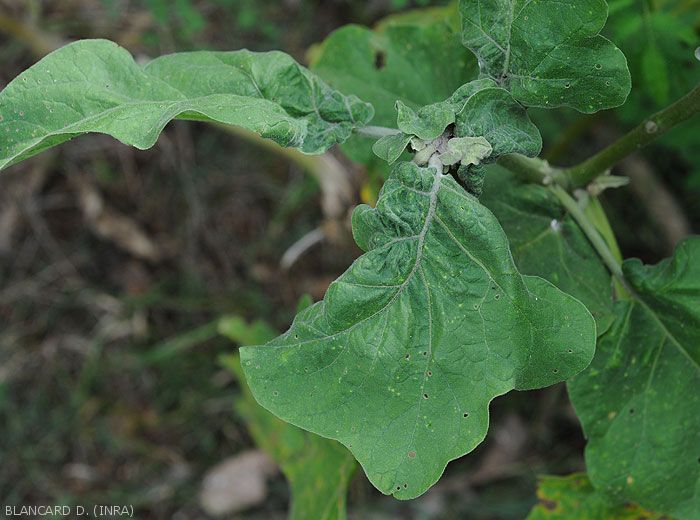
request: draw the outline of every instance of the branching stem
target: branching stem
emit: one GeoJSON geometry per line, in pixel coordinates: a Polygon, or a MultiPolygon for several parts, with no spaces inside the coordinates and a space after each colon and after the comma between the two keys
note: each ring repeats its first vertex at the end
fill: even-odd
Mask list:
{"type": "Polygon", "coordinates": [[[693,90],[677,101],[661,111],[654,114],[618,140],[580,164],[563,170],[564,174],[570,179],[570,185],[575,188],[585,186],[610,168],[635,151],[645,146],[671,129],[700,112],[700,84],[693,89],[693,90]]]}
{"type": "Polygon", "coordinates": [[[600,257],[614,276],[625,286],[625,281],[620,263],[596,228],[586,216],[578,204],[569,193],[560,186],[553,185],[549,188],[574,219],[587,237],[600,257]]]}

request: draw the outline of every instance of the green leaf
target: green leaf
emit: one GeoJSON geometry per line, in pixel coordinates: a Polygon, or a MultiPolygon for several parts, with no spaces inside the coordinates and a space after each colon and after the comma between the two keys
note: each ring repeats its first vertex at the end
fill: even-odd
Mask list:
{"type": "MultiPolygon", "coordinates": [[[[323,520],[342,520],[346,518],[346,497],[348,484],[356,468],[356,462],[350,453],[338,443],[304,431],[278,419],[256,403],[248,387],[237,355],[228,355],[221,359],[222,363],[235,374],[241,387],[242,395],[235,401],[235,409],[244,420],[256,444],[278,463],[289,482],[291,494],[290,520],[318,519],[323,520]]],[[[267,324],[259,321],[249,325],[239,317],[231,317],[220,320],[220,332],[236,342],[263,342],[272,339],[275,335],[267,324]]]]}
{"type": "Polygon", "coordinates": [[[662,520],[662,516],[645,510],[635,505],[623,505],[612,503],[609,498],[595,490],[588,479],[587,474],[579,473],[563,477],[551,476],[540,477],[537,493],[539,502],[528,515],[527,520],[662,520]]]}
{"type": "Polygon", "coordinates": [[[375,487],[402,499],[417,497],[437,481],[448,462],[473,450],[483,439],[488,428],[488,406],[492,399],[513,389],[540,388],[565,379],[585,368],[594,354],[595,322],[583,305],[539,277],[521,277],[512,261],[507,239],[494,216],[446,174],[410,163],[398,163],[382,191],[376,209],[360,205],[353,214],[353,230],[357,243],[365,252],[329,289],[324,299],[298,315],[288,332],[265,345],[242,348],[241,359],[255,398],[266,408],[288,422],[343,443],[353,452],[375,487]]]}
{"type": "Polygon", "coordinates": [[[453,103],[464,103],[456,114],[455,135],[462,137],[469,136],[483,136],[492,146],[492,160],[509,153],[518,153],[531,157],[538,156],[542,147],[542,141],[538,128],[531,122],[527,113],[513,98],[511,94],[503,88],[497,87],[490,81],[486,84],[481,80],[477,80],[457,91],[453,96],[453,103]]]}
{"type": "Polygon", "coordinates": [[[489,142],[483,137],[458,137],[447,140],[446,151],[440,155],[440,160],[443,165],[450,166],[459,163],[463,165],[479,165],[481,161],[488,157],[492,154],[492,148],[489,142]]]}
{"type": "MultiPolygon", "coordinates": [[[[453,28],[456,16],[448,10],[436,9],[420,10],[420,17],[390,17],[375,30],[353,25],[343,27],[335,31],[311,53],[311,69],[332,86],[350,94],[354,94],[373,105],[375,110],[374,125],[393,127],[396,123],[396,102],[400,100],[413,109],[445,100],[457,89],[477,76],[478,70],[474,56],[463,48],[458,29],[453,28]]],[[[366,164],[373,162],[372,146],[374,139],[355,134],[343,147],[343,151],[354,160],[366,164]]]]}
{"type": "Polygon", "coordinates": [[[620,500],[633,501],[645,507],[670,514],[682,520],[700,518],[700,239],[696,236],[680,244],[673,257],[655,266],[645,266],[637,260],[626,261],[623,266],[625,276],[639,299],[616,304],[616,322],[600,340],[596,356],[590,368],[569,382],[570,395],[588,438],[586,458],[590,478],[595,486],[620,500]]]}
{"type": "Polygon", "coordinates": [[[542,186],[519,181],[511,172],[499,166],[491,165],[486,179],[484,192],[480,199],[496,216],[507,234],[514,259],[519,270],[524,274],[543,277],[565,292],[583,302],[595,318],[599,335],[606,331],[614,319],[611,276],[604,264],[578,225],[548,189],[542,186]]]}
{"type": "Polygon", "coordinates": [[[161,57],[143,67],[137,64],[126,50],[107,40],[83,40],[68,45],[50,54],[16,78],[0,94],[0,134],[3,138],[0,154],[0,168],[6,167],[76,136],[88,132],[106,133],[127,144],[143,149],[151,147],[166,124],[174,118],[214,121],[243,127],[286,146],[294,146],[307,153],[321,153],[331,146],[348,138],[355,127],[365,125],[372,116],[372,107],[352,96],[347,97],[333,90],[282,52],[254,53],[248,51],[183,53],[161,57]]]}
{"type": "Polygon", "coordinates": [[[373,152],[380,158],[386,160],[390,165],[397,161],[406,149],[412,139],[412,136],[406,134],[400,133],[393,135],[385,136],[376,141],[372,148],[373,152]]]}
{"type": "Polygon", "coordinates": [[[645,53],[643,54],[641,62],[642,76],[647,89],[650,95],[658,105],[665,105],[668,101],[670,87],[668,69],[665,59],[658,47],[653,44],[648,46],[645,53]]]}
{"type": "Polygon", "coordinates": [[[424,140],[431,140],[436,138],[441,135],[450,124],[454,123],[455,117],[454,109],[447,103],[438,103],[422,107],[415,111],[399,100],[395,103],[398,114],[397,119],[397,126],[403,133],[416,136],[424,140]]]}
{"type": "Polygon", "coordinates": [[[603,0],[496,0],[460,0],[463,43],[478,56],[482,76],[490,78],[511,92],[516,99],[527,106],[553,108],[567,105],[585,113],[622,105],[631,89],[631,81],[625,57],[615,45],[599,34],[607,18],[607,3],[603,0]]]}

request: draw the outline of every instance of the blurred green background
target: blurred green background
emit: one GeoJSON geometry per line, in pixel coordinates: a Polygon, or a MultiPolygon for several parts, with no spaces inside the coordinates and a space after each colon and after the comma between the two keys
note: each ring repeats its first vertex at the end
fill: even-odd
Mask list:
{"type": "MultiPolygon", "coordinates": [[[[0,178],[0,499],[2,505],[59,504],[133,504],[139,518],[212,518],[211,471],[222,471],[221,462],[240,461],[257,449],[233,404],[241,392],[237,379],[218,359],[236,346],[219,334],[217,321],[223,314],[261,321],[277,331],[287,327],[303,294],[319,300],[327,287],[359,253],[348,232],[347,215],[356,201],[371,201],[382,178],[337,154],[311,162],[263,145],[251,137],[200,124],[171,123],[153,149],[140,153],[104,136],[87,136],[12,168],[0,178]]],[[[281,49],[305,63],[308,48],[345,23],[372,25],[389,14],[443,2],[396,0],[131,0],[0,0],[0,88],[50,50],[74,39],[100,37],[115,40],[143,61],[162,54],[193,49],[281,49]]],[[[535,501],[536,477],[542,474],[581,471],[584,440],[562,384],[542,391],[510,394],[494,401],[490,436],[472,455],[450,464],[441,482],[418,500],[402,503],[378,494],[359,470],[349,485],[350,518],[523,519],[535,501]]],[[[693,56],[700,31],[700,0],[612,0],[607,34],[626,52],[633,75],[634,92],[624,107],[590,117],[566,111],[532,113],[545,137],[545,156],[558,164],[569,164],[590,154],[659,108],[681,96],[700,79],[700,63],[693,56]]],[[[621,166],[620,173],[631,177],[632,186],[604,198],[625,254],[654,261],[668,254],[679,239],[700,227],[700,120],[688,122],[621,166]]],[[[290,494],[282,474],[260,461],[235,475],[234,487],[241,490],[254,475],[262,475],[263,489],[229,510],[222,518],[285,518],[290,494]]]]}

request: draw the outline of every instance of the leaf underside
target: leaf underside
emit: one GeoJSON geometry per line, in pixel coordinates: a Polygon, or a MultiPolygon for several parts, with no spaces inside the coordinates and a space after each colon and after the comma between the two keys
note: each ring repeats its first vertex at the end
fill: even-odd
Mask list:
{"type": "Polygon", "coordinates": [[[673,257],[655,266],[644,266],[637,260],[628,261],[623,265],[625,276],[639,297],[634,301],[617,303],[616,320],[608,332],[602,337],[594,360],[589,368],[568,383],[570,395],[588,438],[586,458],[590,478],[594,485],[620,500],[636,502],[645,507],[670,514],[681,520],[700,519],[700,238],[694,237],[680,244],[673,257]]]}
{"type": "Polygon", "coordinates": [[[462,37],[464,45],[475,53],[479,61],[482,76],[491,78],[512,93],[515,98],[527,106],[551,108],[569,106],[586,113],[621,105],[629,94],[631,81],[625,56],[614,44],[599,34],[607,19],[607,3],[603,0],[460,0],[460,11],[462,18],[462,37]]]}
{"type": "Polygon", "coordinates": [[[353,214],[353,230],[359,246],[366,251],[329,289],[323,300],[299,314],[288,332],[268,344],[241,349],[241,359],[253,394],[262,405],[288,422],[343,443],[352,451],[377,489],[403,499],[417,497],[437,481],[448,462],[469,452],[484,439],[488,426],[488,406],[492,399],[511,390],[543,387],[565,379],[586,367],[594,353],[595,323],[585,307],[541,278],[520,276],[512,261],[506,237],[494,216],[449,176],[411,163],[398,163],[382,191],[376,210],[362,205],[353,214]]]}
{"type": "Polygon", "coordinates": [[[286,54],[280,52],[254,53],[249,51],[180,53],[161,57],[141,67],[126,50],[107,40],[83,40],[68,45],[50,54],[16,78],[0,94],[0,169],[8,166],[86,132],[106,133],[127,144],[143,149],[151,147],[166,124],[174,118],[214,121],[246,128],[285,146],[294,146],[306,153],[321,153],[331,146],[348,138],[353,128],[365,125],[372,117],[372,107],[353,96],[347,97],[332,89],[286,54]]]}

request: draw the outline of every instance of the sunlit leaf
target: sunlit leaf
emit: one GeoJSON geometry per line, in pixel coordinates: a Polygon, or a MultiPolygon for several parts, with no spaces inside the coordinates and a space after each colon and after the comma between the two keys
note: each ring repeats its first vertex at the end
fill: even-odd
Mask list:
{"type": "Polygon", "coordinates": [[[307,153],[319,153],[348,138],[355,127],[365,125],[372,116],[372,107],[354,97],[347,97],[333,90],[282,52],[254,53],[248,51],[183,53],[161,57],[143,67],[137,64],[126,50],[107,40],[83,40],[68,45],[48,55],[11,82],[0,94],[0,168],[6,167],[79,135],[89,132],[106,133],[127,144],[143,149],[151,147],[167,123],[174,118],[214,121],[246,128],[286,146],[294,146],[307,153]]]}
{"type": "Polygon", "coordinates": [[[599,34],[607,18],[607,3],[603,0],[460,0],[463,42],[478,58],[482,75],[490,78],[511,92],[516,99],[527,106],[548,107],[569,106],[586,113],[621,105],[625,100],[631,88],[630,76],[624,55],[614,44],[599,34]]]}
{"type": "Polygon", "coordinates": [[[241,349],[241,359],[252,390],[258,402],[286,421],[343,443],[352,451],[376,487],[401,499],[417,497],[438,480],[448,462],[473,450],[483,439],[488,428],[488,405],[493,398],[514,389],[540,388],[565,379],[586,367],[592,357],[595,341],[595,322],[583,305],[541,278],[520,276],[513,262],[505,235],[494,216],[446,174],[410,163],[398,163],[385,185],[375,210],[362,205],[353,214],[353,230],[357,243],[365,252],[329,289],[323,300],[299,314],[288,332],[267,344],[241,349]]]}

